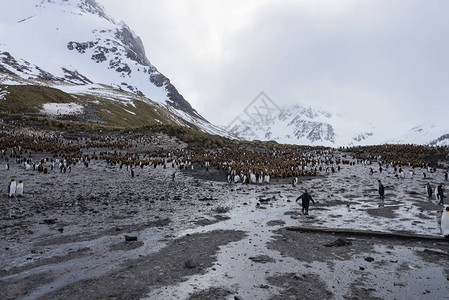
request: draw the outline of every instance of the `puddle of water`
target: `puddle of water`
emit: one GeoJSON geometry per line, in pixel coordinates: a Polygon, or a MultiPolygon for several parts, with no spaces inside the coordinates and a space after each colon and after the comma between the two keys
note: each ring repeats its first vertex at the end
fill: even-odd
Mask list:
{"type": "MultiPolygon", "coordinates": [[[[256,192],[254,192],[250,199],[245,200],[249,205],[243,205],[231,211],[229,220],[200,228],[186,231],[180,235],[201,232],[207,232],[219,229],[243,230],[247,233],[247,237],[240,241],[229,244],[221,248],[217,256],[217,260],[213,267],[206,270],[206,274],[192,276],[185,281],[177,285],[157,289],[150,293],[145,299],[187,299],[191,293],[217,286],[224,287],[246,299],[265,299],[276,292],[277,288],[264,288],[260,285],[267,285],[266,277],[277,272],[285,271],[285,261],[289,260],[290,264],[296,264],[295,260],[282,257],[278,252],[267,249],[266,244],[272,237],[272,230],[279,228],[280,226],[266,226],[267,222],[285,218],[286,205],[284,201],[274,202],[272,207],[268,210],[255,208],[256,199],[256,192]],[[282,264],[268,262],[264,264],[253,261],[249,258],[261,255],[265,255],[274,259],[282,264]]],[[[287,224],[281,226],[288,226],[294,224],[294,220],[286,220],[287,224]]]]}
{"type": "Polygon", "coordinates": [[[158,229],[152,228],[148,228],[138,233],[138,240],[143,241],[144,245],[138,248],[132,250],[118,251],[104,251],[111,246],[125,242],[118,236],[106,236],[98,239],[61,245],[56,248],[46,247],[44,251],[47,257],[63,256],[72,249],[90,248],[93,253],[78,259],[72,259],[62,263],[48,264],[34,268],[30,270],[9,276],[2,277],[3,281],[23,279],[33,274],[38,274],[44,272],[50,272],[55,276],[56,280],[48,284],[42,285],[24,298],[22,299],[35,299],[41,297],[47,293],[75,282],[85,279],[97,277],[115,269],[124,261],[130,259],[135,259],[142,255],[146,255],[159,250],[165,245],[161,241],[165,236],[164,232],[158,229]],[[102,253],[108,253],[106,256],[102,253]]]}
{"type": "MultiPolygon", "coordinates": [[[[281,256],[279,252],[267,249],[266,243],[272,238],[273,231],[282,226],[292,226],[311,221],[311,226],[319,226],[321,221],[325,227],[359,228],[382,231],[393,230],[389,219],[376,217],[357,219],[366,212],[358,211],[357,205],[355,214],[345,206],[328,208],[334,214],[343,216],[332,220],[326,219],[327,209],[312,211],[307,218],[298,213],[297,220],[285,215],[285,212],[299,212],[300,206],[294,202],[286,202],[287,199],[295,200],[295,191],[278,196],[277,201],[273,201],[268,209],[259,209],[255,206],[262,191],[258,192],[254,189],[249,196],[233,196],[227,191],[228,204],[231,208],[236,203],[249,203],[236,207],[228,214],[232,219],[192,230],[184,231],[180,235],[223,229],[243,230],[248,233],[245,239],[222,247],[218,253],[216,263],[203,274],[190,277],[180,284],[155,289],[143,299],[188,299],[190,294],[218,286],[229,290],[234,294],[229,296],[231,300],[237,294],[246,299],[267,299],[278,292],[279,288],[270,286],[265,278],[285,273],[316,274],[327,283],[328,290],[332,292],[335,299],[342,299],[350,294],[353,283],[359,280],[361,285],[376,289],[376,297],[403,299],[404,295],[417,295],[423,291],[423,281],[427,282],[429,292],[422,295],[421,299],[443,298],[448,294],[446,279],[442,273],[441,266],[433,265],[423,272],[413,273],[413,269],[407,270],[391,270],[391,261],[399,261],[392,265],[398,267],[411,260],[417,268],[425,265],[420,258],[413,254],[413,250],[403,247],[387,248],[383,246],[376,246],[374,253],[354,255],[352,259],[344,261],[337,259],[326,262],[305,263],[288,257],[281,256]],[[264,255],[274,258],[275,262],[259,263],[253,262],[249,257],[264,255]],[[280,226],[267,226],[267,221],[282,220],[287,223],[280,226]],[[368,263],[365,259],[366,255],[373,257],[376,262],[368,263]],[[365,268],[366,272],[360,271],[360,266],[365,268]],[[401,280],[407,280],[405,286],[401,280]]],[[[410,222],[418,220],[414,215],[418,213],[418,209],[408,207],[406,211],[410,213],[410,222]]],[[[433,221],[420,220],[430,228],[433,221]]],[[[376,203],[367,203],[368,207],[376,207],[376,203]]],[[[409,228],[409,224],[401,224],[402,228],[409,228]]]]}
{"type": "Polygon", "coordinates": [[[366,253],[355,255],[351,260],[343,261],[334,259],[332,268],[327,263],[318,262],[314,262],[309,270],[321,276],[335,296],[336,299],[341,299],[345,296],[349,296],[351,284],[354,283],[358,286],[372,289],[372,295],[384,299],[447,299],[449,292],[449,286],[445,275],[440,265],[432,263],[424,263],[419,257],[415,255],[415,251],[421,251],[424,249],[416,248],[410,248],[399,246],[392,248],[381,245],[375,245],[373,253],[366,253]],[[364,261],[367,256],[374,258],[373,262],[364,261]],[[360,270],[361,266],[365,270],[360,270]]]}

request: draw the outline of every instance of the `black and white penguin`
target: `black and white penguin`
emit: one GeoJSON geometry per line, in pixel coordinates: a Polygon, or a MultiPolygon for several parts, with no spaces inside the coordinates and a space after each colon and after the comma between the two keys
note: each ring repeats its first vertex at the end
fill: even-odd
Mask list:
{"type": "Polygon", "coordinates": [[[20,180],[17,185],[16,188],[16,193],[20,198],[23,194],[23,182],[20,180]]]}
{"type": "Polygon", "coordinates": [[[292,182],[292,186],[295,187],[298,182],[298,178],[296,177],[294,178],[293,178],[292,182]]]}
{"type": "Polygon", "coordinates": [[[256,175],[252,173],[250,173],[250,181],[253,185],[254,184],[257,182],[256,179],[256,175]]]}
{"type": "Polygon", "coordinates": [[[438,189],[438,184],[435,188],[435,198],[438,202],[439,198],[438,189]]]}
{"type": "Polygon", "coordinates": [[[378,180],[378,192],[381,199],[384,200],[385,195],[384,192],[384,187],[382,183],[381,184],[381,180],[378,180]]]}
{"type": "Polygon", "coordinates": [[[9,197],[13,197],[16,192],[17,184],[15,180],[13,179],[12,179],[9,185],[8,191],[8,195],[9,197]]]}
{"type": "Polygon", "coordinates": [[[270,176],[269,175],[265,175],[264,178],[264,182],[268,184],[270,183],[270,176]]]}
{"type": "Polygon", "coordinates": [[[235,173],[234,178],[233,180],[235,184],[239,182],[240,178],[240,176],[236,174],[235,173]]]}
{"type": "Polygon", "coordinates": [[[444,191],[443,184],[439,184],[436,188],[436,192],[437,200],[439,200],[439,204],[442,205],[444,205],[444,191]]]}
{"type": "Polygon", "coordinates": [[[446,211],[443,211],[441,218],[441,229],[443,236],[449,238],[449,206],[447,206],[445,210],[446,211]]]}
{"type": "Polygon", "coordinates": [[[428,196],[428,198],[431,199],[432,195],[432,189],[429,182],[428,184],[427,182],[426,189],[428,196]]]}

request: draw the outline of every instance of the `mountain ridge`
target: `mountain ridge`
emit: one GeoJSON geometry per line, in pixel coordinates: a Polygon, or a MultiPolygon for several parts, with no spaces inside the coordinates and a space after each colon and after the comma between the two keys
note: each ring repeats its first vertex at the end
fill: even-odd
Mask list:
{"type": "Polygon", "coordinates": [[[28,1],[18,0],[16,6],[12,5],[3,11],[7,17],[3,18],[2,26],[8,34],[4,38],[0,38],[0,75],[0,83],[7,84],[21,83],[13,75],[26,80],[28,84],[43,84],[48,86],[65,84],[74,85],[93,85],[101,83],[145,97],[162,104],[166,104],[198,119],[199,123],[210,123],[196,111],[180,93],[167,77],[160,73],[147,57],[141,40],[123,21],[117,22],[107,13],[103,6],[94,0],[77,0],[73,1],[57,0],[41,1],[32,7],[28,1]],[[20,39],[15,37],[22,34],[20,39]]]}
{"type": "Polygon", "coordinates": [[[396,138],[390,138],[384,137],[381,131],[371,121],[364,124],[355,124],[350,122],[348,118],[341,115],[328,112],[322,109],[315,109],[310,106],[296,104],[280,108],[276,106],[276,113],[260,116],[260,110],[255,103],[256,109],[246,108],[246,112],[258,111],[255,113],[240,114],[236,119],[240,122],[234,122],[224,128],[233,134],[245,140],[275,141],[279,143],[294,144],[321,145],[334,147],[345,146],[370,145],[387,143],[394,144],[418,143],[439,146],[449,145],[449,128],[439,128],[431,124],[416,126],[396,138]]]}

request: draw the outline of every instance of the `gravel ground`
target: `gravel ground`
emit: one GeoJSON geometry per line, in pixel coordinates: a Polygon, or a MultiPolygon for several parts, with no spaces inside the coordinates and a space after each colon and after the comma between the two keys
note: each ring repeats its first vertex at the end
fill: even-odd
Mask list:
{"type": "MultiPolygon", "coordinates": [[[[449,299],[449,242],[440,237],[438,217],[442,207],[425,197],[423,179],[395,179],[391,171],[369,176],[367,166],[343,166],[341,172],[300,179],[298,186],[292,187],[289,179],[274,180],[268,185],[230,185],[225,182],[225,175],[211,167],[208,172],[196,165],[194,170],[176,171],[176,180],[172,181],[173,169],[147,167],[135,170],[134,178],[127,169],[93,160],[87,168],[81,164],[75,166],[70,173],[26,171],[21,165],[12,163],[9,171],[2,167],[0,174],[5,186],[13,178],[24,181],[24,197],[9,198],[2,192],[0,200],[0,299],[297,299],[449,299]],[[308,188],[317,203],[311,206],[310,215],[304,216],[294,200],[304,188],[308,188]],[[376,187],[377,178],[381,178],[386,188],[385,202],[378,199],[376,187]],[[368,234],[362,232],[387,232],[392,236],[368,234]]],[[[173,142],[162,146],[166,149],[184,146],[173,142]]],[[[431,183],[438,182],[439,169],[431,183]]],[[[49,153],[36,153],[44,158],[49,153]]]]}

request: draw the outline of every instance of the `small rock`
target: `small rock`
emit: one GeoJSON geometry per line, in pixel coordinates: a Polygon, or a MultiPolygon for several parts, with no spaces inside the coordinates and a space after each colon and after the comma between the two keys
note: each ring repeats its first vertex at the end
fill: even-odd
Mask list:
{"type": "Polygon", "coordinates": [[[191,269],[195,268],[196,266],[196,262],[192,259],[188,259],[185,263],[185,267],[191,269]]]}
{"type": "Polygon", "coordinates": [[[261,255],[259,256],[253,257],[249,257],[249,259],[253,261],[259,263],[263,263],[274,262],[276,261],[272,258],[266,255],[261,255]]]}
{"type": "Polygon", "coordinates": [[[57,219],[44,219],[43,222],[45,224],[52,225],[56,223],[57,219]]]}
{"type": "Polygon", "coordinates": [[[58,228],[58,229],[59,232],[63,232],[64,230],[64,228],[58,228]]]}
{"type": "Polygon", "coordinates": [[[338,247],[343,246],[352,245],[352,243],[341,238],[338,238],[338,239],[330,243],[323,245],[326,247],[331,247],[336,246],[338,247]]]}
{"type": "Polygon", "coordinates": [[[221,213],[227,213],[230,209],[227,207],[220,206],[216,208],[216,212],[221,213]]]}
{"type": "Polygon", "coordinates": [[[131,236],[125,235],[125,241],[129,242],[130,241],[137,241],[137,236],[131,236]]]}
{"type": "Polygon", "coordinates": [[[374,258],[372,257],[365,257],[365,261],[369,262],[373,262],[374,260],[374,258]]]}

